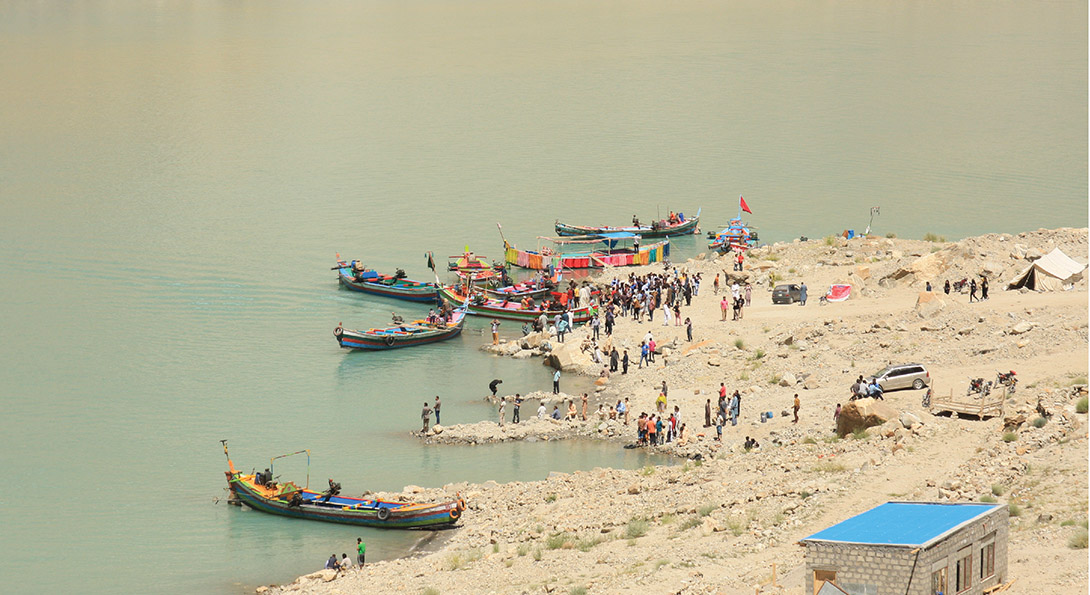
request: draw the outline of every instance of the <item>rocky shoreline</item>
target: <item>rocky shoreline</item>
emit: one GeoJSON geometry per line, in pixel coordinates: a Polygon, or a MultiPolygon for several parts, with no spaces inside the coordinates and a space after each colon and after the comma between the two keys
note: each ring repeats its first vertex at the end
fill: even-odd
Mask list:
{"type": "MultiPolygon", "coordinates": [[[[715,273],[735,279],[722,259],[697,258],[677,266],[705,278],[699,294],[682,314],[695,320],[694,342],[686,341],[682,327],[620,320],[609,342],[631,349],[649,329],[664,348],[654,365],[605,376],[582,347],[590,329],[578,328],[560,345],[545,335],[509,339],[498,347],[481,346],[502,356],[535,358],[569,372],[598,378],[585,422],[540,419],[523,404],[523,423],[498,425],[495,419],[441,428],[419,438],[433,444],[483,444],[502,441],[607,440],[621,446],[635,442],[634,416],[652,410],[662,381],[669,383],[669,407],[678,406],[690,428],[689,444],[649,447],[689,460],[636,470],[594,469],[528,482],[408,486],[390,498],[422,501],[463,493],[469,506],[458,529],[446,533],[435,552],[375,564],[334,577],[308,575],[271,591],[286,593],[534,593],[549,592],[802,593],[804,561],[796,540],[887,500],[997,501],[1011,505],[1010,575],[1019,579],[1007,593],[1086,592],[1088,582],[1084,550],[1067,546],[1086,531],[1087,478],[1085,391],[1088,351],[1087,284],[1083,279],[1070,291],[1041,294],[1002,290],[1001,284],[1031,260],[1057,246],[1076,259],[1088,256],[1086,228],[982,236],[948,244],[881,238],[848,241],[839,238],[771,245],[754,251],[745,276],[757,289],[770,279],[805,279],[815,297],[830,283],[853,283],[852,300],[825,306],[773,306],[762,287],[741,322],[719,322],[718,298],[710,290],[715,273]],[[924,362],[936,396],[964,394],[968,377],[994,377],[996,370],[1017,369],[1020,387],[1004,399],[1004,415],[981,420],[934,414],[921,405],[922,391],[890,391],[884,401],[846,401],[848,383],[889,363],[924,362]],[[721,443],[703,422],[704,404],[715,401],[720,383],[743,396],[739,426],[725,426],[721,443]],[[994,280],[991,300],[969,304],[966,295],[939,293],[943,280],[985,272],[994,280]],[[633,425],[595,417],[597,406],[628,397],[633,425]],[[860,420],[837,432],[831,415],[837,403],[845,405],[842,415],[860,420]],[[785,415],[796,393],[802,402],[798,425],[785,415]],[[743,448],[747,435],[759,440],[759,449],[743,448]],[[930,280],[936,292],[921,291],[930,280]]],[[[527,398],[566,401],[577,396],[536,393],[527,398]]],[[[623,269],[605,272],[598,283],[631,272],[623,269]]]]}

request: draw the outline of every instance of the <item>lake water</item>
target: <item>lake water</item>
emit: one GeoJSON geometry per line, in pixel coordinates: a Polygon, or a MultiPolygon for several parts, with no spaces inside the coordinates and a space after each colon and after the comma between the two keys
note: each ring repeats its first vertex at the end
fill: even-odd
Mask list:
{"type": "MultiPolygon", "coordinates": [[[[0,4],[0,467],[12,488],[0,493],[0,579],[15,592],[230,592],[307,573],[364,534],[374,558],[400,555],[420,533],[386,533],[281,519],[224,506],[222,438],[241,468],[262,467],[270,456],[310,447],[316,483],[333,476],[352,492],[462,481],[541,479],[551,470],[644,465],[643,455],[596,444],[526,444],[440,449],[412,440],[422,400],[444,396],[444,422],[477,421],[490,413],[481,398],[491,377],[504,378],[507,393],[548,388],[548,372],[538,361],[518,362],[480,354],[485,321],[472,321],[463,337],[442,345],[383,354],[341,353],[330,333],[337,322],[367,327],[423,308],[339,291],[330,268],[335,253],[427,280],[424,251],[443,257],[468,246],[491,258],[502,257],[497,222],[516,245],[532,245],[559,219],[576,223],[623,223],[631,217],[702,210],[705,231],[726,222],[744,194],[765,241],[864,229],[872,206],[882,207],[873,230],[908,237],[1087,225],[1087,6],[1085,2],[870,3],[866,2],[445,2],[118,2],[0,4]]],[[[678,258],[702,251],[698,237],[675,241],[678,258]]]]}

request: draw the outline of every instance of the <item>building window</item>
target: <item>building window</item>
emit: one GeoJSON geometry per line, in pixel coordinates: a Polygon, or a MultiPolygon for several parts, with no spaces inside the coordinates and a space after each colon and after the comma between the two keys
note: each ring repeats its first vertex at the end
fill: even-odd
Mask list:
{"type": "Polygon", "coordinates": [[[958,559],[956,566],[955,589],[956,594],[969,589],[972,584],[972,556],[970,552],[966,552],[964,556],[958,559]]]}
{"type": "Polygon", "coordinates": [[[985,579],[994,575],[995,569],[995,541],[988,543],[981,548],[980,571],[980,578],[985,579]]]}
{"type": "Polygon", "coordinates": [[[931,584],[931,595],[948,595],[947,586],[947,567],[943,567],[943,568],[936,570],[932,573],[931,584]]]}
{"type": "Polygon", "coordinates": [[[814,591],[815,595],[826,582],[831,583],[835,585],[837,581],[837,575],[836,571],[824,570],[814,570],[814,591]]]}

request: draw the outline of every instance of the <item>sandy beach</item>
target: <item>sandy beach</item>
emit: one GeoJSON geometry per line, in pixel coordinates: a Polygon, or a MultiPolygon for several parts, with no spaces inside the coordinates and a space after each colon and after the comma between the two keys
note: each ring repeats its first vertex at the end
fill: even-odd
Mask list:
{"type": "MultiPolygon", "coordinates": [[[[1009,577],[1016,580],[1007,593],[1086,593],[1087,415],[1076,406],[1086,394],[1088,350],[1087,281],[1058,292],[1007,291],[1005,282],[1035,259],[1057,247],[1084,263],[1087,257],[1087,229],[1061,229],[982,236],[946,243],[888,238],[831,238],[772,245],[751,251],[744,274],[753,286],[753,300],[740,321],[722,321],[711,281],[732,274],[730,260],[703,255],[673,266],[704,278],[698,295],[681,314],[694,320],[694,341],[686,341],[684,327],[653,322],[620,319],[609,342],[634,354],[648,330],[664,348],[653,365],[612,374],[591,395],[588,421],[538,420],[500,427],[494,419],[447,428],[419,439],[441,444],[577,439],[611,440],[619,447],[635,442],[635,415],[653,411],[662,381],[669,385],[668,408],[678,406],[691,431],[689,444],[652,447],[678,456],[678,463],[636,470],[597,469],[519,483],[450,484],[434,490],[410,486],[391,497],[424,502],[462,492],[469,505],[459,527],[441,536],[438,545],[412,557],[376,563],[344,573],[321,571],[286,585],[259,587],[258,592],[293,593],[804,593],[805,559],[797,540],[886,501],[995,501],[1011,505],[1009,577]],[[1018,390],[1006,396],[1003,414],[984,420],[935,414],[922,406],[923,390],[890,391],[882,403],[894,413],[884,423],[841,437],[834,432],[833,413],[838,403],[847,405],[849,384],[890,364],[921,363],[928,369],[935,398],[965,394],[970,376],[994,380],[998,371],[1017,370],[1018,390]],[[703,423],[706,399],[715,404],[720,383],[744,396],[739,424],[723,428],[723,442],[703,423]],[[942,283],[984,273],[992,283],[989,300],[970,304],[968,293],[943,294],[942,283]],[[775,283],[806,281],[810,296],[807,306],[771,304],[769,278],[775,283]],[[627,397],[632,405],[632,424],[596,419],[594,409],[627,397]],[[821,304],[818,299],[832,283],[852,284],[852,298],[844,302],[821,304]],[[795,394],[802,404],[797,425],[788,414],[795,394]],[[746,436],[758,440],[760,448],[744,450],[746,436]],[[929,280],[934,291],[920,298],[929,280]]],[[[563,347],[522,349],[513,335],[502,352],[540,366],[548,355],[563,350],[564,374],[598,377],[601,367],[577,348],[591,333],[583,326],[569,335],[563,347]]],[[[661,269],[657,267],[603,271],[594,282],[661,269]]],[[[525,421],[536,413],[536,401],[521,412],[525,421]]]]}

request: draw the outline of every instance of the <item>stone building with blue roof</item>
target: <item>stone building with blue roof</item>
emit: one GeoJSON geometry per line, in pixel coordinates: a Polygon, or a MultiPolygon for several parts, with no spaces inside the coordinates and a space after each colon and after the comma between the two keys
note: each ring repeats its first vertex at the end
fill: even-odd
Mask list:
{"type": "Polygon", "coordinates": [[[976,503],[888,502],[800,540],[806,548],[807,594],[816,594],[827,581],[850,595],[980,595],[1007,581],[1008,510],[1006,506],[976,503]]]}

